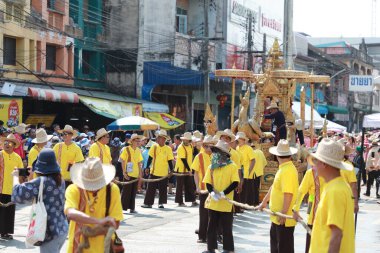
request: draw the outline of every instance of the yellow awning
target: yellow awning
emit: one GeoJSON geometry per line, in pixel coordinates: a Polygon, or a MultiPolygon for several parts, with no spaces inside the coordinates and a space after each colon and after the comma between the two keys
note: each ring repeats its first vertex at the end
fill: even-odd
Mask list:
{"type": "Polygon", "coordinates": [[[185,122],[169,114],[163,113],[150,112],[146,112],[145,115],[145,117],[149,118],[151,120],[159,124],[162,129],[171,130],[169,129],[174,129],[184,124],[185,122]]]}
{"type": "Polygon", "coordinates": [[[106,100],[92,97],[80,96],[79,98],[82,103],[86,105],[89,109],[98,114],[106,117],[114,119],[118,119],[123,118],[129,116],[137,116],[141,115],[142,108],[141,104],[126,103],[124,102],[110,100],[106,100]]]}

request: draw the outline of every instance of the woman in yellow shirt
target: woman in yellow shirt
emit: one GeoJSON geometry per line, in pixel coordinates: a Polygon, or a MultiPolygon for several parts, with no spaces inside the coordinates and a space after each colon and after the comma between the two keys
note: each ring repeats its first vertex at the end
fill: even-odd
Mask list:
{"type": "MultiPolygon", "coordinates": [[[[50,141],[53,136],[54,135],[47,135],[45,129],[41,128],[36,130],[36,138],[34,138],[31,142],[35,144],[31,149],[28,156],[28,168],[32,168],[33,164],[37,159],[38,156],[40,152],[46,145],[48,141],[50,141]]],[[[35,173],[30,173],[30,179],[35,178],[37,178],[36,177],[35,173]]]]}
{"type": "Polygon", "coordinates": [[[111,164],[112,162],[112,158],[110,149],[108,145],[107,144],[109,143],[110,139],[110,134],[109,136],[110,131],[106,131],[103,127],[97,131],[95,139],[95,143],[92,144],[89,150],[89,157],[97,157],[101,159],[102,163],[107,164],[111,164]]]}

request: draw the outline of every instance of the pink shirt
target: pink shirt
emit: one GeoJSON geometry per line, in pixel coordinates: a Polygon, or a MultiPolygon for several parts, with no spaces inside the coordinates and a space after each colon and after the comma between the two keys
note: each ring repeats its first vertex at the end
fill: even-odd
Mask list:
{"type": "Polygon", "coordinates": [[[24,160],[25,158],[25,153],[23,148],[23,144],[22,142],[23,140],[21,136],[17,133],[14,134],[14,135],[16,139],[20,142],[20,146],[19,147],[14,149],[14,152],[18,154],[21,158],[22,159],[24,160]]]}

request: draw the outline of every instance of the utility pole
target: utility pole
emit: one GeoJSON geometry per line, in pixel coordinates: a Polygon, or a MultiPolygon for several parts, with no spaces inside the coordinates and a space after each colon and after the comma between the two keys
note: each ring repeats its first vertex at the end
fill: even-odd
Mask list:
{"type": "Polygon", "coordinates": [[[253,55],[252,51],[253,43],[253,35],[252,31],[254,28],[252,27],[252,23],[256,21],[253,20],[252,14],[250,11],[248,14],[248,43],[247,47],[248,53],[248,60],[247,69],[251,71],[253,70],[253,55]]]}
{"type": "Polygon", "coordinates": [[[209,90],[210,92],[209,77],[209,72],[208,59],[209,54],[208,50],[209,44],[209,36],[208,17],[209,1],[211,0],[203,0],[204,20],[204,33],[205,41],[204,39],[202,54],[203,54],[202,59],[202,68],[204,76],[204,82],[203,80],[204,88],[204,101],[205,105],[210,99],[210,97],[209,90]]]}
{"type": "Polygon", "coordinates": [[[285,68],[293,68],[293,0],[285,0],[284,3],[284,26],[283,45],[284,49],[283,49],[285,61],[285,68]]]}
{"type": "Polygon", "coordinates": [[[265,72],[266,64],[266,53],[267,49],[266,44],[266,33],[264,33],[263,38],[263,45],[262,60],[262,70],[263,74],[265,72]]]}

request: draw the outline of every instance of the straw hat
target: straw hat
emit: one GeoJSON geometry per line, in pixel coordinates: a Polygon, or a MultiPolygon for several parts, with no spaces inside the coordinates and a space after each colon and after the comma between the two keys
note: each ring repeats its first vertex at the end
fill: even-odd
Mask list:
{"type": "Polygon", "coordinates": [[[228,155],[229,156],[230,156],[230,152],[229,151],[230,147],[229,147],[228,143],[222,140],[219,140],[217,144],[216,145],[211,147],[212,152],[216,152],[220,151],[228,155]]]}
{"type": "Polygon", "coordinates": [[[246,141],[249,141],[249,138],[247,138],[245,133],[243,132],[238,132],[236,135],[236,139],[234,140],[243,139],[246,141]]]}
{"type": "Polygon", "coordinates": [[[338,140],[337,142],[338,142],[344,146],[345,152],[345,156],[348,156],[352,154],[355,150],[354,148],[350,147],[350,145],[348,145],[348,141],[347,140],[342,138],[343,139],[338,140]]]}
{"type": "Polygon", "coordinates": [[[266,108],[269,110],[270,109],[278,109],[279,108],[276,102],[271,102],[270,106],[266,108]]]}
{"type": "Polygon", "coordinates": [[[297,148],[290,147],[289,143],[287,140],[281,139],[275,147],[271,147],[269,150],[270,153],[277,156],[290,156],[295,154],[299,151],[298,150],[297,148]]]}
{"type": "Polygon", "coordinates": [[[193,142],[197,142],[202,141],[203,135],[200,131],[197,130],[193,132],[192,142],[193,140],[193,142]]]}
{"type": "Polygon", "coordinates": [[[130,144],[133,140],[138,139],[142,140],[144,137],[143,135],[139,135],[135,133],[133,134],[132,134],[129,140],[130,144]]]}
{"type": "Polygon", "coordinates": [[[32,142],[33,143],[39,144],[48,142],[49,141],[52,139],[53,135],[47,135],[46,131],[44,130],[46,129],[40,128],[38,130],[37,128],[36,134],[36,138],[33,139],[32,142]]]}
{"type": "Polygon", "coordinates": [[[110,133],[112,131],[108,131],[104,128],[102,128],[98,130],[96,134],[95,141],[97,141],[104,136],[110,133]]]}
{"type": "Polygon", "coordinates": [[[203,141],[203,144],[208,144],[215,145],[218,141],[214,139],[211,135],[206,135],[203,141]]]}
{"type": "Polygon", "coordinates": [[[221,136],[227,136],[231,138],[233,140],[237,138],[235,136],[230,129],[226,129],[223,131],[219,131],[216,133],[216,137],[217,135],[220,139],[221,136]]]}
{"type": "Polygon", "coordinates": [[[156,132],[155,136],[157,137],[161,137],[159,136],[166,138],[166,139],[170,139],[170,138],[167,134],[166,130],[160,129],[160,130],[156,132]]]}
{"type": "Polygon", "coordinates": [[[14,127],[14,131],[19,134],[25,134],[26,132],[26,128],[30,125],[27,125],[23,123],[19,124],[18,126],[14,127]]]}
{"type": "Polygon", "coordinates": [[[190,132],[185,132],[182,137],[179,138],[182,140],[186,140],[191,141],[193,136],[192,135],[190,132]]]}
{"type": "Polygon", "coordinates": [[[374,146],[378,146],[379,139],[376,139],[372,140],[371,144],[374,146]]]}
{"type": "Polygon", "coordinates": [[[71,178],[74,184],[78,186],[79,188],[90,191],[96,191],[102,188],[108,184],[114,179],[116,171],[114,165],[102,164],[100,158],[91,157],[93,158],[87,158],[84,162],[80,163],[76,163],[71,167],[70,172],[71,178]]]}
{"type": "Polygon", "coordinates": [[[65,125],[64,129],[63,129],[60,131],[61,133],[66,132],[72,133],[73,135],[72,137],[73,139],[77,137],[78,135],[79,134],[75,131],[71,125],[65,125]]]}
{"type": "Polygon", "coordinates": [[[344,158],[345,150],[344,146],[340,143],[331,139],[328,138],[324,138],[318,145],[317,150],[315,153],[311,153],[308,159],[309,164],[314,164],[312,160],[312,158],[314,158],[335,168],[345,170],[349,170],[349,171],[353,169],[352,165],[349,164],[344,162],[344,158]]]}
{"type": "Polygon", "coordinates": [[[20,145],[20,143],[18,139],[16,139],[16,138],[13,134],[9,134],[8,136],[4,138],[5,137],[1,138],[1,143],[4,143],[5,141],[9,141],[14,143],[15,145],[14,149],[15,148],[18,148],[20,145]]]}

